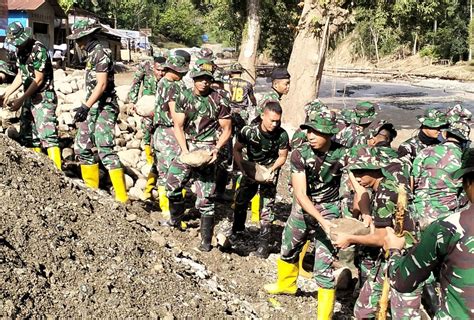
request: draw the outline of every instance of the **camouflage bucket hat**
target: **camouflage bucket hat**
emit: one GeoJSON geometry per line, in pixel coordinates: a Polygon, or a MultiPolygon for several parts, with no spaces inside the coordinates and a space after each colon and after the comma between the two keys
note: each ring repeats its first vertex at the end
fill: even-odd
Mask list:
{"type": "Polygon", "coordinates": [[[340,113],[340,119],[344,122],[348,124],[353,123],[356,121],[355,113],[353,110],[347,109],[342,109],[340,113]]]}
{"type": "Polygon", "coordinates": [[[72,32],[73,33],[68,36],[67,35],[67,39],[75,40],[96,32],[100,31],[102,28],[99,24],[96,23],[91,20],[86,20],[82,19],[77,21],[73,24],[71,28],[72,32]]]}
{"type": "Polygon", "coordinates": [[[6,36],[6,42],[11,45],[18,46],[20,46],[33,37],[32,29],[28,27],[25,28],[20,22],[16,21],[9,24],[7,29],[6,36]]]}
{"type": "Polygon", "coordinates": [[[308,103],[304,106],[304,111],[308,120],[314,119],[317,116],[322,112],[328,112],[329,108],[325,105],[318,99],[315,100],[308,103]]]}
{"type": "MultiPolygon", "coordinates": [[[[381,170],[389,164],[391,159],[397,158],[395,154],[393,158],[389,154],[385,155],[379,154],[368,154],[357,159],[357,161],[348,165],[346,169],[350,171],[355,170],[381,170]]],[[[377,149],[376,147],[371,149],[377,149]]]]}
{"type": "Polygon", "coordinates": [[[214,68],[214,67],[211,61],[202,59],[200,59],[196,61],[195,65],[192,69],[190,73],[190,78],[195,78],[201,76],[208,76],[212,78],[214,78],[213,72],[214,68]]]}
{"type": "Polygon", "coordinates": [[[234,63],[230,66],[229,71],[232,73],[243,73],[244,70],[242,65],[239,63],[234,63]]]}
{"type": "Polygon", "coordinates": [[[166,68],[170,69],[179,73],[184,73],[188,72],[189,68],[189,66],[186,62],[184,57],[177,55],[170,55],[166,60],[166,61],[163,65],[164,68],[166,68]]]}
{"type": "Polygon", "coordinates": [[[304,130],[307,129],[311,129],[323,134],[332,135],[336,134],[339,130],[336,125],[336,117],[334,112],[328,111],[321,112],[312,119],[299,127],[304,130]]]}
{"type": "Polygon", "coordinates": [[[200,60],[202,59],[211,61],[215,60],[215,58],[211,49],[207,48],[202,48],[197,52],[196,57],[200,60]]]}
{"type": "Polygon", "coordinates": [[[377,124],[372,124],[368,129],[368,139],[373,138],[379,134],[382,130],[388,130],[393,138],[397,137],[397,132],[393,124],[388,122],[385,120],[381,120],[376,123],[377,124]]]}
{"type": "Polygon", "coordinates": [[[222,70],[220,69],[216,69],[213,74],[213,78],[214,78],[213,82],[218,82],[225,83],[227,82],[225,78],[225,76],[222,70]]]}
{"type": "Polygon", "coordinates": [[[447,118],[445,114],[435,109],[431,108],[425,111],[424,115],[421,116],[417,116],[418,121],[424,126],[431,128],[439,128],[446,125],[448,123],[447,118]]]}
{"type": "Polygon", "coordinates": [[[474,172],[474,145],[471,141],[471,144],[465,149],[463,153],[462,158],[461,168],[456,171],[453,176],[454,179],[458,179],[468,173],[474,172]]]}
{"type": "Polygon", "coordinates": [[[470,127],[469,124],[458,116],[457,115],[458,121],[451,123],[450,123],[449,127],[444,131],[446,131],[465,141],[469,140],[470,131],[470,127]]]}
{"type": "Polygon", "coordinates": [[[459,104],[456,104],[456,105],[448,107],[446,111],[446,115],[448,119],[448,122],[451,123],[458,120],[456,120],[456,116],[457,116],[464,120],[469,121],[471,120],[472,116],[472,112],[465,108],[459,104]]]}
{"type": "Polygon", "coordinates": [[[15,75],[10,69],[8,64],[4,61],[0,60],[0,72],[10,76],[15,76],[15,75]]]}
{"type": "Polygon", "coordinates": [[[360,125],[367,124],[369,124],[376,118],[377,114],[375,110],[375,104],[365,101],[357,104],[353,111],[354,113],[353,118],[354,116],[354,122],[360,125]]]}

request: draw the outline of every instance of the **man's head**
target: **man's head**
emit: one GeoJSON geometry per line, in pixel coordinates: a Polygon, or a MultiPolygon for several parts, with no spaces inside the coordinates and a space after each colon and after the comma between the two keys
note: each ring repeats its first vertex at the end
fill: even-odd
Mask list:
{"type": "Polygon", "coordinates": [[[377,115],[376,110],[376,105],[368,101],[358,102],[357,104],[353,110],[353,121],[357,124],[363,127],[367,127],[373,122],[377,115]]]}
{"type": "Polygon", "coordinates": [[[464,151],[462,157],[462,161],[461,168],[456,171],[453,175],[454,179],[458,179],[462,177],[463,181],[463,188],[467,195],[470,202],[474,204],[474,144],[470,144],[464,151]]]}
{"type": "Polygon", "coordinates": [[[175,81],[180,79],[188,72],[189,68],[189,66],[184,57],[177,55],[174,53],[168,56],[165,63],[162,65],[165,71],[165,75],[167,79],[175,81]]]}
{"type": "Polygon", "coordinates": [[[153,72],[156,79],[159,80],[163,77],[165,73],[165,69],[164,64],[166,62],[166,58],[162,55],[159,53],[155,54],[154,55],[154,59],[153,72]]]}
{"type": "Polygon", "coordinates": [[[276,101],[270,101],[265,104],[263,109],[263,113],[261,115],[261,120],[262,118],[261,125],[263,131],[268,132],[272,132],[279,128],[281,124],[282,109],[280,104],[276,101]]]}
{"type": "Polygon", "coordinates": [[[380,120],[375,126],[374,128],[369,130],[368,139],[368,146],[386,145],[390,145],[397,135],[397,132],[392,124],[384,120],[380,120]]]}
{"type": "Polygon", "coordinates": [[[432,108],[425,110],[424,115],[416,117],[421,124],[421,129],[424,134],[431,138],[437,138],[441,130],[446,127],[448,123],[446,115],[444,113],[432,108]]]}
{"type": "Polygon", "coordinates": [[[210,89],[210,87],[214,79],[213,72],[214,68],[212,62],[208,60],[201,59],[196,61],[195,65],[192,69],[190,73],[190,77],[194,80],[194,91],[199,94],[202,95],[206,94],[210,89]]]}
{"type": "Polygon", "coordinates": [[[284,95],[288,93],[290,85],[290,75],[286,69],[278,68],[273,70],[271,75],[272,83],[272,88],[276,91],[281,95],[284,95]]]}
{"type": "Polygon", "coordinates": [[[470,134],[470,126],[468,122],[459,116],[452,116],[451,119],[456,121],[452,121],[447,128],[443,130],[444,135],[446,139],[453,141],[453,140],[458,142],[465,146],[469,140],[470,134]]]}
{"type": "Polygon", "coordinates": [[[28,27],[24,27],[20,21],[16,21],[9,24],[7,29],[5,42],[16,47],[19,54],[27,48],[31,44],[34,39],[33,36],[32,29],[28,27]]]}
{"type": "Polygon", "coordinates": [[[229,73],[231,77],[238,77],[242,74],[244,69],[240,63],[235,63],[231,65],[229,69],[229,73]]]}
{"type": "Polygon", "coordinates": [[[376,188],[377,182],[379,179],[383,177],[383,173],[382,173],[381,169],[371,169],[373,170],[365,169],[355,169],[350,171],[353,173],[356,180],[362,187],[374,189],[376,188]]]}
{"type": "Polygon", "coordinates": [[[92,39],[94,35],[102,29],[100,25],[90,20],[81,19],[77,21],[73,24],[71,28],[72,32],[67,38],[75,41],[82,50],[86,46],[90,39],[92,39]]]}
{"type": "Polygon", "coordinates": [[[316,150],[322,151],[326,151],[329,147],[331,143],[332,136],[338,132],[336,124],[336,116],[334,112],[329,111],[325,111],[320,113],[320,114],[304,124],[299,127],[303,130],[306,130],[307,138],[312,148],[316,150]]]}

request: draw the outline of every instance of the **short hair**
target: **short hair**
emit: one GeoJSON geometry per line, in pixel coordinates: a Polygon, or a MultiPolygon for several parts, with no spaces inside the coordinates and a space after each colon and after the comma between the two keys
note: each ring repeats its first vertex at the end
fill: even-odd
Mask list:
{"type": "Polygon", "coordinates": [[[281,106],[279,102],[275,101],[268,101],[264,106],[263,111],[267,110],[270,111],[274,112],[280,115],[281,115],[283,111],[281,106]]]}

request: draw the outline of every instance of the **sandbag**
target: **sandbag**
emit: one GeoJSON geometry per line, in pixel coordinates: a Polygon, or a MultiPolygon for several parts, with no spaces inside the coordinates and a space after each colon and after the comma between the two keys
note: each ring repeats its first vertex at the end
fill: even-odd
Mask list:
{"type": "Polygon", "coordinates": [[[185,154],[181,154],[179,157],[181,162],[188,165],[192,167],[200,167],[204,165],[209,163],[212,159],[212,154],[211,156],[210,151],[202,149],[198,149],[191,152],[185,154]]]}
{"type": "Polygon", "coordinates": [[[363,222],[353,218],[340,218],[329,221],[335,226],[330,228],[330,235],[331,241],[337,241],[337,234],[360,235],[366,235],[370,233],[370,228],[365,226],[363,222]]]}
{"type": "Polygon", "coordinates": [[[136,106],[136,110],[137,114],[144,117],[148,117],[152,115],[154,111],[155,100],[155,96],[153,95],[144,95],[137,101],[136,106]]]}
{"type": "Polygon", "coordinates": [[[252,162],[246,160],[242,160],[241,162],[245,175],[259,183],[268,183],[273,181],[274,179],[275,172],[271,172],[270,169],[262,165],[252,162]]]}

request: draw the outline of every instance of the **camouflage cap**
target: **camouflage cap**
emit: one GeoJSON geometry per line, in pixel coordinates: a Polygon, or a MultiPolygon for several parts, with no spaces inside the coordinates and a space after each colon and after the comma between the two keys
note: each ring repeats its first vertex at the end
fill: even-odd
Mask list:
{"type": "Polygon", "coordinates": [[[321,112],[313,117],[313,119],[309,119],[306,123],[299,127],[304,130],[311,129],[323,134],[332,135],[336,134],[339,130],[336,125],[336,117],[335,113],[329,110],[322,110],[321,112]]]}
{"type": "Polygon", "coordinates": [[[230,73],[242,73],[244,70],[243,66],[240,63],[236,62],[238,63],[233,63],[230,67],[229,69],[230,73]]]}
{"type": "Polygon", "coordinates": [[[189,64],[191,60],[191,56],[189,52],[185,50],[181,49],[178,49],[174,51],[174,55],[180,56],[183,57],[186,62],[187,63],[189,64]]]}
{"type": "Polygon", "coordinates": [[[456,171],[453,176],[454,179],[458,179],[468,173],[474,172],[474,144],[471,142],[469,146],[465,148],[464,153],[463,151],[462,159],[461,168],[456,171]]]}
{"type": "Polygon", "coordinates": [[[388,122],[385,120],[379,120],[378,122],[369,126],[368,131],[367,137],[370,139],[376,136],[383,130],[388,130],[390,133],[392,138],[394,138],[397,136],[397,132],[393,124],[388,122]]]}
{"type": "Polygon", "coordinates": [[[102,28],[99,24],[91,20],[82,19],[75,22],[74,23],[71,28],[72,32],[73,33],[68,36],[67,35],[67,39],[76,40],[85,36],[92,34],[101,30],[102,28]]]}
{"type": "Polygon", "coordinates": [[[218,82],[225,83],[227,82],[227,78],[226,80],[223,70],[219,68],[216,68],[213,74],[213,82],[218,82]]]}
{"type": "Polygon", "coordinates": [[[214,77],[213,73],[214,67],[212,61],[204,59],[200,59],[196,61],[195,65],[192,69],[190,73],[190,78],[195,78],[201,76],[208,76],[212,78],[214,77]]]}
{"type": "Polygon", "coordinates": [[[306,115],[306,119],[308,120],[312,120],[322,112],[329,112],[329,108],[318,99],[317,99],[307,103],[304,107],[304,111],[306,115]]]}
{"type": "Polygon", "coordinates": [[[167,58],[165,63],[163,65],[164,68],[167,68],[179,73],[184,73],[188,72],[189,68],[189,64],[185,61],[185,58],[179,55],[174,54],[170,54],[167,58]]]}
{"type": "Polygon", "coordinates": [[[202,59],[206,60],[211,61],[215,60],[215,58],[213,54],[213,51],[209,48],[201,48],[196,54],[196,58],[197,56],[198,60],[202,59]]]}
{"type": "Polygon", "coordinates": [[[16,21],[9,24],[7,29],[5,42],[6,42],[11,45],[18,46],[20,46],[33,37],[32,29],[28,27],[24,27],[21,22],[17,21],[16,21]]]}
{"type": "Polygon", "coordinates": [[[470,121],[472,117],[472,112],[467,109],[459,104],[456,104],[456,105],[448,107],[446,111],[446,115],[448,119],[448,122],[451,123],[452,121],[456,121],[456,119],[451,120],[451,117],[459,116],[461,118],[465,120],[470,121]]]}
{"type": "Polygon", "coordinates": [[[354,123],[356,122],[356,119],[354,110],[348,109],[342,109],[340,113],[340,119],[347,124],[354,123]]]}
{"type": "Polygon", "coordinates": [[[377,114],[375,109],[376,105],[370,102],[366,101],[362,102],[359,102],[356,106],[353,111],[354,112],[353,117],[353,121],[358,124],[361,125],[365,124],[369,124],[376,118],[377,114]]]}
{"type": "Polygon", "coordinates": [[[376,147],[368,147],[364,155],[359,155],[356,161],[347,165],[346,169],[351,171],[354,170],[381,170],[389,164],[391,160],[396,158],[397,156],[396,152],[392,153],[388,152],[384,154],[382,154],[380,148],[376,147]]]}
{"type": "Polygon", "coordinates": [[[417,117],[418,121],[424,126],[431,128],[439,128],[446,125],[448,123],[446,115],[442,112],[433,108],[430,108],[425,111],[424,115],[418,116],[417,117]]]}
{"type": "Polygon", "coordinates": [[[15,75],[10,69],[8,63],[7,63],[4,61],[0,60],[0,72],[6,74],[6,75],[15,76],[15,75]]]}
{"type": "Polygon", "coordinates": [[[458,116],[452,116],[453,122],[448,125],[450,126],[444,130],[459,138],[466,141],[469,140],[470,131],[470,127],[468,123],[458,115],[458,116]],[[453,120],[457,117],[457,121],[453,120]]]}

